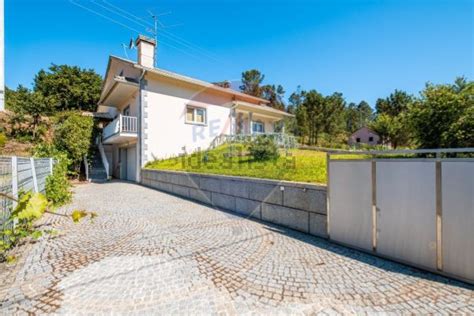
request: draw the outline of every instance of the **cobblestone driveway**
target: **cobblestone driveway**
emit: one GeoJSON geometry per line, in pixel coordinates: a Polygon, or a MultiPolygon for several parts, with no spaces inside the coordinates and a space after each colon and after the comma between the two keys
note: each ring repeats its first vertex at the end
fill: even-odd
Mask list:
{"type": "Polygon", "coordinates": [[[133,184],[113,182],[112,183],[82,185],[77,188],[74,203],[66,209],[79,208],[97,211],[100,215],[96,221],[77,224],[55,218],[52,224],[63,232],[57,238],[33,244],[21,260],[16,270],[10,273],[13,284],[0,291],[1,312],[6,314],[17,313],[43,313],[50,312],[64,314],[84,313],[191,314],[225,313],[290,314],[378,312],[427,312],[474,313],[474,292],[472,287],[328,243],[324,240],[246,219],[133,184]]]}

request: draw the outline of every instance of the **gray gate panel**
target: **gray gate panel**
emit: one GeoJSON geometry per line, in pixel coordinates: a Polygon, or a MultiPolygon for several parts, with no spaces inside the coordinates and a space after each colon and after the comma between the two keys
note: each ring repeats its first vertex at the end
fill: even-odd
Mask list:
{"type": "Polygon", "coordinates": [[[378,236],[377,241],[377,251],[381,254],[420,266],[432,269],[436,269],[436,200],[435,161],[390,161],[378,160],[377,165],[376,185],[378,214],[377,219],[378,236]]]}
{"type": "Polygon", "coordinates": [[[329,230],[331,239],[342,243],[355,246],[362,249],[372,250],[372,197],[371,161],[342,161],[332,160],[329,164],[329,178],[330,188],[329,192],[330,206],[329,230]]]}
{"type": "Polygon", "coordinates": [[[442,162],[442,228],[443,270],[448,273],[467,279],[474,281],[474,162],[442,162]]]}

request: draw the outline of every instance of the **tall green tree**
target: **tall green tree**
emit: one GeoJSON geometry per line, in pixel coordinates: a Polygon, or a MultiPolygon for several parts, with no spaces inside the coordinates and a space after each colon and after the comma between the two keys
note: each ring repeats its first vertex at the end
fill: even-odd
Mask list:
{"type": "Polygon", "coordinates": [[[253,70],[249,70],[242,73],[242,84],[240,87],[241,91],[247,94],[252,95],[257,97],[261,97],[263,92],[262,91],[261,85],[265,77],[261,72],[255,69],[251,69],[253,70]]]}
{"type": "Polygon", "coordinates": [[[326,105],[327,105],[325,97],[321,94],[315,90],[311,90],[305,94],[305,99],[303,103],[303,106],[306,111],[306,116],[308,128],[308,144],[311,145],[317,144],[319,137],[324,131],[325,126],[326,105]]]}
{"type": "Polygon", "coordinates": [[[390,144],[395,148],[402,146],[406,146],[410,145],[411,135],[411,127],[407,116],[407,112],[410,106],[415,101],[414,97],[403,91],[399,90],[395,90],[390,96],[384,99],[378,99],[376,102],[376,118],[370,127],[381,136],[385,144],[390,144]]]}
{"type": "Polygon", "coordinates": [[[392,116],[396,116],[401,113],[407,111],[409,104],[413,101],[413,97],[407,93],[403,91],[399,90],[395,90],[390,96],[384,99],[379,98],[376,102],[375,108],[377,114],[386,114],[392,116]]]}
{"type": "Polygon", "coordinates": [[[345,112],[346,128],[347,132],[352,133],[361,128],[368,125],[373,119],[373,111],[369,104],[365,101],[361,101],[358,105],[352,102],[347,106],[345,112]]]}
{"type": "Polygon", "coordinates": [[[431,84],[427,84],[425,88],[421,93],[421,97],[413,103],[409,111],[410,121],[414,132],[414,136],[420,148],[437,148],[460,147],[474,147],[474,81],[469,82],[464,78],[457,78],[454,84],[435,85],[431,84]]]}
{"type": "Polygon", "coordinates": [[[267,100],[270,101],[269,106],[279,110],[283,110],[285,109],[284,98],[285,91],[283,87],[280,85],[265,85],[261,87],[262,95],[262,97],[267,100]]]}
{"type": "Polygon", "coordinates": [[[336,92],[331,95],[325,98],[324,114],[324,133],[331,135],[335,135],[343,131],[344,127],[344,113],[346,102],[343,97],[342,93],[336,92]]]}
{"type": "Polygon", "coordinates": [[[92,69],[83,69],[77,66],[61,65],[52,64],[48,70],[40,70],[34,79],[34,91],[39,93],[47,99],[56,101],[56,109],[59,111],[71,110],[75,109],[80,110],[91,111],[95,110],[100,97],[102,80],[100,76],[92,69]]]}

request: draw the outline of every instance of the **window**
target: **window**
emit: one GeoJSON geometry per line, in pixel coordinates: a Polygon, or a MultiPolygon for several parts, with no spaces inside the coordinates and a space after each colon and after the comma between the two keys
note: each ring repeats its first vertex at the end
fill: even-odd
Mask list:
{"type": "Polygon", "coordinates": [[[373,142],[374,139],[371,135],[369,138],[369,142],[373,142]]]}
{"type": "Polygon", "coordinates": [[[189,123],[202,124],[206,124],[206,110],[202,108],[190,107],[189,105],[186,110],[186,122],[189,123]]]}
{"type": "Polygon", "coordinates": [[[362,142],[361,141],[361,140],[358,136],[356,139],[357,144],[358,143],[362,142]]]}
{"type": "Polygon", "coordinates": [[[261,122],[252,122],[252,133],[264,133],[264,124],[261,122]]]}

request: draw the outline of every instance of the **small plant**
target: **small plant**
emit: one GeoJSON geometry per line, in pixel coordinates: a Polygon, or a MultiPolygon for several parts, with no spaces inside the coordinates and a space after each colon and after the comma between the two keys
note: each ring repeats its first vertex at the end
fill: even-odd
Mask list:
{"type": "Polygon", "coordinates": [[[272,139],[263,135],[257,137],[249,143],[248,149],[254,160],[259,161],[263,161],[273,159],[278,159],[279,155],[278,147],[272,139]]]}
{"type": "Polygon", "coordinates": [[[7,141],[7,139],[6,135],[2,132],[0,132],[0,148],[3,148],[5,145],[7,141]]]}
{"type": "Polygon", "coordinates": [[[67,156],[67,154],[58,150],[53,145],[43,144],[35,146],[35,156],[40,157],[54,157],[56,162],[54,166],[52,175],[48,176],[45,189],[46,193],[46,197],[55,207],[63,205],[67,203],[71,200],[72,194],[70,190],[71,186],[68,179],[68,166],[70,165],[70,161],[67,156]]]}
{"type": "Polygon", "coordinates": [[[70,185],[69,181],[67,177],[67,171],[64,166],[59,163],[54,166],[53,174],[49,176],[46,180],[46,187],[45,185],[46,196],[51,203],[55,206],[60,206],[65,204],[71,201],[72,195],[70,189],[70,185]]]}
{"type": "Polygon", "coordinates": [[[34,225],[35,221],[42,217],[44,213],[48,213],[58,216],[63,216],[71,218],[74,222],[78,222],[83,218],[89,216],[91,220],[98,216],[96,213],[82,210],[76,210],[70,215],[54,213],[47,208],[49,204],[47,198],[42,193],[33,193],[29,192],[22,194],[18,200],[6,194],[0,192],[0,196],[17,202],[17,205],[6,220],[2,225],[0,231],[0,262],[5,261],[10,263],[15,261],[15,257],[8,253],[21,239],[29,237],[33,239],[39,239],[45,233],[55,234],[53,230],[40,230],[34,225]]]}

